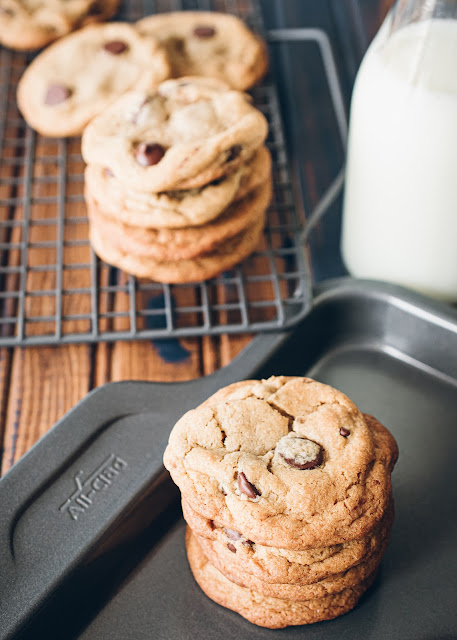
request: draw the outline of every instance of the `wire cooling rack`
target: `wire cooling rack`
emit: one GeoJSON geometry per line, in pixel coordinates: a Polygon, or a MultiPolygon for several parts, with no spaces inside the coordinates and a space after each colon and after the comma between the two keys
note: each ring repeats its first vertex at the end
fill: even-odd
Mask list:
{"type": "MultiPolygon", "coordinates": [[[[5,346],[171,337],[282,329],[298,321],[308,310],[311,296],[308,264],[303,244],[304,219],[300,215],[300,205],[291,177],[276,87],[271,77],[253,91],[254,102],[269,120],[268,145],[273,157],[274,194],[262,243],[257,251],[241,265],[215,279],[191,285],[164,285],[134,278],[100,261],[90,249],[83,193],[83,164],[79,138],[45,139],[26,126],[17,109],[15,94],[17,83],[31,56],[0,48],[0,346],[5,346]]],[[[226,11],[240,16],[257,32],[264,32],[259,2],[255,0],[131,0],[125,3],[117,19],[133,21],[151,13],[174,10],[195,9],[226,11]]],[[[319,44],[330,90],[329,99],[338,114],[340,110],[337,80],[328,43],[319,44]]],[[[324,34],[310,31],[297,36],[321,41],[324,34]]],[[[281,40],[281,33],[277,32],[270,40],[281,40]]]]}

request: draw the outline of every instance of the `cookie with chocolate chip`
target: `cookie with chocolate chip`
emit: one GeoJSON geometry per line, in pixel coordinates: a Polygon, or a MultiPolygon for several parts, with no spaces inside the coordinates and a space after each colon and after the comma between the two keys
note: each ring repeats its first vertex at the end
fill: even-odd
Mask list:
{"type": "Polygon", "coordinates": [[[296,550],[340,544],[366,536],[382,519],[391,499],[391,472],[399,453],[394,438],[374,417],[363,415],[348,397],[331,387],[306,378],[273,377],[263,381],[245,381],[222,389],[197,408],[184,415],[172,430],[163,461],[190,506],[204,517],[243,534],[249,540],[264,545],[296,550]]]}
{"type": "Polygon", "coordinates": [[[253,191],[240,201],[230,206],[214,220],[201,227],[167,229],[141,228],[120,223],[105,215],[95,198],[86,190],[86,200],[90,222],[104,230],[104,235],[121,250],[127,254],[164,261],[189,260],[214,251],[236,236],[242,233],[258,221],[263,219],[271,197],[272,189],[271,178],[262,187],[253,191]]]}
{"type": "Polygon", "coordinates": [[[69,33],[87,20],[96,21],[106,19],[115,13],[119,4],[118,0],[108,0],[102,4],[101,0],[0,0],[0,43],[5,46],[20,50],[31,50],[40,48],[69,33]]]}
{"type": "Polygon", "coordinates": [[[388,538],[384,539],[378,548],[362,559],[360,563],[344,571],[332,574],[318,581],[303,585],[286,582],[267,582],[250,573],[233,561],[238,551],[234,543],[229,542],[224,545],[204,537],[199,537],[193,532],[203,552],[211,563],[228,579],[232,582],[266,596],[301,602],[341,592],[346,589],[357,585],[378,569],[387,546],[388,538]]]}
{"type": "Polygon", "coordinates": [[[183,498],[182,502],[183,514],[185,519],[213,564],[221,563],[232,571],[247,573],[266,583],[287,583],[297,585],[307,585],[325,580],[333,575],[343,573],[360,564],[378,550],[389,538],[394,516],[393,505],[389,506],[380,523],[364,537],[335,545],[322,546],[305,550],[292,550],[258,544],[249,539],[239,531],[225,527],[216,520],[208,520],[195,511],[183,498]],[[205,546],[203,539],[207,540],[209,546],[205,546]],[[217,559],[213,560],[216,553],[217,559]]]}
{"type": "Polygon", "coordinates": [[[267,134],[268,124],[262,113],[254,107],[246,94],[229,89],[220,81],[208,78],[186,78],[163,82],[154,92],[131,92],[121,98],[92,121],[85,129],[82,142],[82,152],[86,163],[107,167],[127,188],[145,193],[198,188],[232,172],[246,162],[263,143],[267,134]]]}
{"type": "Polygon", "coordinates": [[[95,252],[101,259],[110,264],[138,277],[168,283],[191,283],[212,278],[226,270],[230,269],[250,255],[259,244],[265,222],[265,215],[261,217],[236,235],[222,243],[209,252],[187,259],[163,260],[150,257],[140,256],[125,251],[113,242],[112,238],[106,236],[104,225],[98,225],[96,221],[92,220],[89,234],[91,245],[95,252]]]}
{"type": "Polygon", "coordinates": [[[131,189],[118,180],[110,170],[97,165],[86,166],[85,177],[86,190],[96,202],[99,209],[108,217],[116,222],[144,229],[171,229],[187,227],[200,228],[218,218],[228,207],[232,208],[234,203],[239,202],[262,185],[269,185],[271,178],[271,158],[267,149],[262,145],[245,165],[203,187],[186,190],[166,191],[158,193],[139,192],[131,189]]]}
{"type": "Polygon", "coordinates": [[[236,16],[214,12],[194,12],[188,11],[153,15],[140,20],[137,24],[139,31],[156,37],[166,49],[171,62],[173,77],[190,76],[205,76],[218,78],[225,81],[234,89],[245,90],[259,81],[266,72],[268,64],[266,47],[263,41],[249,30],[247,26],[236,16]]]}
{"type": "Polygon", "coordinates": [[[153,89],[170,74],[170,69],[165,51],[153,38],[139,35],[132,26],[126,23],[110,23],[101,25],[90,25],[60,40],[41,53],[27,68],[18,85],[18,106],[27,122],[41,134],[49,136],[64,136],[80,134],[85,126],[93,117],[102,112],[120,96],[132,89],[153,89]]]}
{"type": "Polygon", "coordinates": [[[302,625],[335,618],[351,610],[357,603],[364,592],[370,587],[376,576],[375,571],[364,580],[353,586],[346,588],[341,591],[318,598],[314,598],[303,601],[298,601],[282,598],[276,598],[259,593],[252,589],[240,586],[232,582],[210,563],[189,528],[186,533],[186,545],[189,564],[196,581],[205,594],[217,603],[236,612],[254,624],[269,628],[282,628],[293,625],[302,625]]]}

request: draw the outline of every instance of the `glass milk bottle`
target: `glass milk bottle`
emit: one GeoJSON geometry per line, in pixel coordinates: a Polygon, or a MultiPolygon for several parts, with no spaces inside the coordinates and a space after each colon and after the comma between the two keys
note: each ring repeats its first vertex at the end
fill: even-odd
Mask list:
{"type": "Polygon", "coordinates": [[[389,14],[366,54],[358,73],[352,99],[351,107],[343,218],[342,251],[345,263],[352,276],[391,281],[447,301],[457,301],[457,0],[399,0],[389,14]]]}

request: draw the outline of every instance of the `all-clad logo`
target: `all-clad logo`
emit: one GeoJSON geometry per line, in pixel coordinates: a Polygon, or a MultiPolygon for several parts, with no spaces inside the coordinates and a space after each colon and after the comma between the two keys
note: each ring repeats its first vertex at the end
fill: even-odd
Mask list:
{"type": "Polygon", "coordinates": [[[97,494],[106,491],[118,477],[128,467],[127,463],[118,456],[114,454],[110,454],[85,480],[83,479],[84,471],[79,471],[73,478],[76,488],[67,500],[59,507],[59,511],[63,513],[67,512],[72,520],[76,520],[92,506],[97,499],[97,494]]]}

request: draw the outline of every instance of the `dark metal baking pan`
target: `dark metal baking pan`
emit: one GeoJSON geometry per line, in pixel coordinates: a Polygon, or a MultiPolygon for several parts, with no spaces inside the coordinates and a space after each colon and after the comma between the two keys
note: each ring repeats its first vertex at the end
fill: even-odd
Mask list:
{"type": "Polygon", "coordinates": [[[112,383],[93,392],[70,412],[0,480],[0,638],[66,639],[181,640],[233,638],[258,639],[271,637],[352,640],[356,639],[449,640],[457,638],[457,483],[454,478],[457,455],[457,312],[393,286],[342,279],[319,289],[311,313],[291,334],[260,335],[231,365],[210,377],[180,384],[112,383]],[[372,413],[389,426],[399,443],[400,457],[393,479],[397,515],[392,538],[375,585],[352,612],[334,621],[274,632],[256,627],[207,599],[194,582],[186,562],[178,495],[160,461],[173,421],[221,386],[245,377],[267,376],[274,373],[305,374],[331,384],[347,393],[365,411],[372,413]]]}

